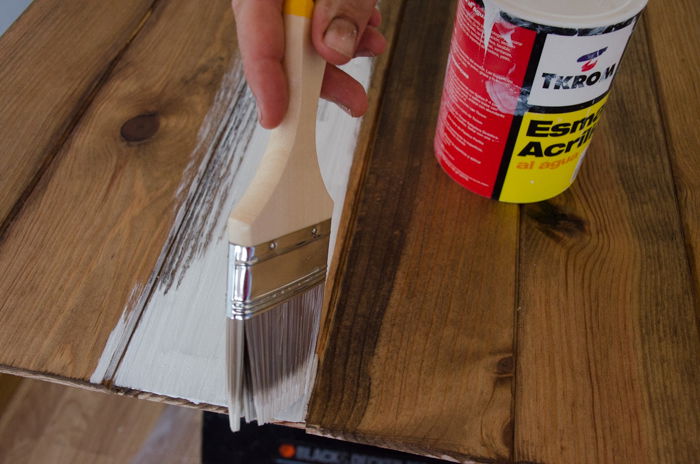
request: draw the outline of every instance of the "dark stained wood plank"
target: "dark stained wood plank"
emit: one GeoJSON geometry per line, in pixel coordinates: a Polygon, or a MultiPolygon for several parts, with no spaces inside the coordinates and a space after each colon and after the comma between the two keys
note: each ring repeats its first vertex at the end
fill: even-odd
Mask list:
{"type": "Polygon", "coordinates": [[[700,307],[699,295],[700,287],[700,116],[696,106],[700,99],[700,54],[697,49],[700,42],[700,28],[697,23],[700,18],[700,2],[692,0],[679,0],[671,5],[656,1],[650,2],[646,13],[647,33],[657,89],[661,104],[666,140],[671,160],[684,228],[686,246],[690,256],[695,285],[696,307],[700,307]]]}
{"type": "Polygon", "coordinates": [[[352,210],[333,291],[319,369],[306,424],[317,431],[344,438],[421,453],[491,461],[510,458],[512,440],[511,413],[513,317],[518,208],[490,201],[465,191],[443,173],[434,158],[432,142],[450,36],[455,2],[426,2],[406,1],[372,143],[366,153],[359,189],[352,210]]]}
{"type": "Polygon", "coordinates": [[[35,0],[28,9],[0,39],[0,99],[2,103],[0,114],[0,220],[0,235],[7,226],[6,219],[20,209],[22,200],[27,196],[43,171],[57,151],[110,70],[114,62],[127,46],[150,12],[154,0],[126,0],[118,2],[94,2],[78,0],[53,1],[35,0]]]}
{"type": "Polygon", "coordinates": [[[102,375],[93,374],[114,327],[107,360],[115,365],[137,318],[170,237],[177,228],[178,212],[184,203],[203,156],[203,150],[197,148],[199,128],[235,52],[233,20],[228,2],[198,3],[180,0],[158,3],[139,35],[135,38],[69,138],[12,223],[0,247],[0,272],[6,276],[0,283],[0,363],[6,367],[23,369],[79,381],[102,381],[102,375]]]}
{"type": "Polygon", "coordinates": [[[100,464],[132,462],[137,463],[200,463],[200,448],[201,412],[187,408],[183,408],[82,390],[26,378],[21,384],[5,411],[0,411],[0,461],[9,463],[100,464]]]}
{"type": "MultiPolygon", "coordinates": [[[[329,267],[324,295],[324,301],[321,326],[332,324],[330,317],[332,312],[328,310],[330,303],[330,296],[334,294],[332,288],[336,280],[338,271],[343,267],[345,254],[344,249],[348,229],[353,220],[353,216],[359,191],[361,187],[367,159],[365,155],[369,149],[374,136],[387,73],[394,50],[397,32],[405,0],[398,0],[391,2],[382,2],[378,5],[382,18],[381,31],[387,41],[387,47],[384,53],[377,57],[372,64],[372,77],[367,91],[368,99],[368,110],[364,116],[357,138],[353,161],[348,178],[346,192],[331,262],[329,267]]],[[[317,343],[317,352],[323,353],[330,330],[321,329],[319,339],[317,343]]]]}
{"type": "Polygon", "coordinates": [[[626,53],[610,99],[578,180],[570,190],[553,200],[524,207],[520,250],[515,415],[516,461],[550,463],[688,463],[700,460],[700,372],[697,367],[700,350],[692,285],[651,66],[644,24],[640,24],[626,53]]]}

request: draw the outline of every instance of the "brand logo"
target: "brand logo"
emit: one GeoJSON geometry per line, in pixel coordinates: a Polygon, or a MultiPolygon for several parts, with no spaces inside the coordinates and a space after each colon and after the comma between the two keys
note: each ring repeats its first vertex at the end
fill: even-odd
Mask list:
{"type": "Polygon", "coordinates": [[[617,63],[614,63],[604,69],[597,70],[590,72],[595,69],[598,63],[598,58],[608,50],[608,46],[594,52],[579,57],[576,61],[581,64],[581,68],[582,74],[574,75],[562,75],[555,73],[542,73],[542,89],[565,90],[575,89],[593,86],[612,78],[615,74],[617,63]]]}
{"type": "Polygon", "coordinates": [[[591,70],[596,66],[597,62],[597,58],[607,51],[608,47],[606,47],[599,50],[582,56],[577,59],[577,63],[582,63],[581,68],[581,72],[587,72],[591,70]]]}
{"type": "Polygon", "coordinates": [[[598,63],[598,58],[608,50],[608,46],[599,50],[583,55],[576,60],[580,65],[582,74],[576,75],[562,75],[555,73],[542,73],[543,80],[542,89],[563,90],[567,90],[587,87],[592,86],[610,79],[614,76],[616,69],[616,62],[606,68],[592,72],[596,67],[598,63]]]}

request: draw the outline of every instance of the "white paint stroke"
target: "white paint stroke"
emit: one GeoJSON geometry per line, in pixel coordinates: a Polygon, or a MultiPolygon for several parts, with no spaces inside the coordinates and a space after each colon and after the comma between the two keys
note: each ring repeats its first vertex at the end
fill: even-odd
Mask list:
{"type": "Polygon", "coordinates": [[[168,288],[173,280],[176,267],[172,262],[174,254],[178,259],[178,234],[182,228],[188,229],[187,213],[190,205],[196,201],[202,190],[197,188],[205,176],[209,163],[215,156],[215,147],[227,148],[225,134],[240,129],[236,122],[247,117],[245,115],[236,118],[231,106],[245,91],[242,66],[237,60],[222,81],[222,85],[215,97],[210,110],[205,117],[197,137],[198,142],[191,154],[191,161],[185,169],[182,178],[185,179],[176,191],[174,204],[177,209],[163,249],[155,265],[154,270],[160,270],[160,274],[152,273],[147,283],[135,285],[123,310],[120,319],[108,338],[95,370],[91,376],[91,383],[102,383],[112,378],[143,311],[148,303],[151,291],[155,286],[165,284],[168,288]]]}
{"type": "Polygon", "coordinates": [[[90,378],[90,383],[97,384],[102,383],[112,362],[115,353],[123,348],[124,341],[129,336],[138,316],[132,309],[136,306],[138,301],[144,290],[143,286],[137,285],[132,289],[126,306],[120,318],[115,326],[110,333],[104,348],[102,354],[94,371],[90,378]]]}
{"type": "MultiPolygon", "coordinates": [[[[222,138],[215,146],[216,150],[210,163],[216,163],[218,159],[229,159],[229,165],[220,169],[222,178],[215,181],[229,187],[210,191],[213,198],[203,198],[193,203],[195,208],[207,206],[211,211],[190,211],[195,217],[185,217],[183,226],[199,230],[200,237],[176,242],[181,248],[174,253],[181,257],[170,263],[176,265],[168,285],[162,284],[156,286],[113,379],[115,385],[199,403],[225,406],[226,402],[225,329],[225,303],[228,242],[225,233],[226,221],[231,210],[243,193],[256,169],[267,142],[268,132],[256,124],[256,114],[248,90],[244,94],[230,95],[225,99],[233,116],[216,127],[222,138]],[[245,121],[255,126],[249,141],[240,143],[245,134],[245,121]]],[[[334,105],[323,101],[319,108],[317,143],[322,174],[335,204],[333,219],[332,240],[334,244],[361,120],[350,117],[334,105]]],[[[371,59],[359,59],[344,68],[367,87],[371,73],[371,59]]],[[[283,419],[299,421],[303,419],[304,408],[300,407],[283,419]]],[[[220,109],[212,109],[211,114],[227,114],[220,109]]],[[[181,230],[180,237],[188,235],[186,230],[181,230]]],[[[205,177],[207,183],[213,179],[205,177]]]]}

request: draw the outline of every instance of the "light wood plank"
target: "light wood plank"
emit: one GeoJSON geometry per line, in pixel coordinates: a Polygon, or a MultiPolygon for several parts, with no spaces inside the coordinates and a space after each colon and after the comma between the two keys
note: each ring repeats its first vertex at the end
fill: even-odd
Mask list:
{"type": "Polygon", "coordinates": [[[676,190],[680,205],[685,235],[685,243],[691,259],[690,264],[694,274],[696,307],[700,307],[700,216],[700,140],[700,114],[697,110],[697,105],[700,100],[700,53],[697,48],[700,43],[700,28],[697,23],[700,18],[700,3],[693,0],[679,0],[671,5],[657,1],[650,2],[645,18],[648,25],[646,32],[650,50],[656,84],[661,106],[667,146],[671,158],[676,190]]]}
{"type": "Polygon", "coordinates": [[[603,117],[578,180],[571,189],[557,199],[523,208],[519,276],[518,358],[516,374],[516,461],[549,463],[696,463],[700,455],[700,372],[697,368],[700,349],[692,285],[655,89],[644,25],[640,25],[628,48],[603,117]]]}
{"type": "Polygon", "coordinates": [[[510,459],[512,442],[511,411],[513,315],[518,209],[514,206],[495,203],[463,190],[440,170],[434,158],[432,141],[443,81],[442,73],[450,40],[454,2],[407,1],[402,18],[373,141],[368,150],[337,273],[319,371],[306,423],[325,434],[404,450],[459,459],[510,459]]]}
{"type": "Polygon", "coordinates": [[[0,416],[0,461],[16,463],[60,463],[120,464],[125,462],[140,463],[199,463],[201,419],[200,411],[81,390],[40,381],[27,379],[23,382],[7,408],[0,416]]]}
{"type": "Polygon", "coordinates": [[[235,47],[232,13],[227,2],[196,3],[181,0],[158,3],[142,30],[119,60],[110,76],[8,230],[4,241],[0,245],[0,272],[7,277],[0,282],[0,364],[81,381],[100,382],[115,368],[138,317],[152,282],[157,279],[163,253],[179,224],[178,212],[198,174],[204,151],[198,147],[198,130],[228,67],[235,47]],[[112,355],[100,357],[106,349],[112,355]]]}
{"type": "Polygon", "coordinates": [[[8,217],[16,213],[85,109],[119,57],[150,12],[154,0],[126,0],[118,2],[87,2],[80,0],[67,0],[58,2],[47,0],[35,0],[29,8],[0,39],[0,91],[2,103],[0,114],[0,221],[0,236],[6,228],[8,217]]]}

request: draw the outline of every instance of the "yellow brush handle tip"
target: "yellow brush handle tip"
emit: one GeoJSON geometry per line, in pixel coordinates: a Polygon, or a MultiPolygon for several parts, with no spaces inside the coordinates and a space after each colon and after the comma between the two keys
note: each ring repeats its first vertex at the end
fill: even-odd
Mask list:
{"type": "Polygon", "coordinates": [[[311,18],[314,6],[313,0],[285,0],[284,5],[284,13],[286,14],[304,17],[311,18]]]}

